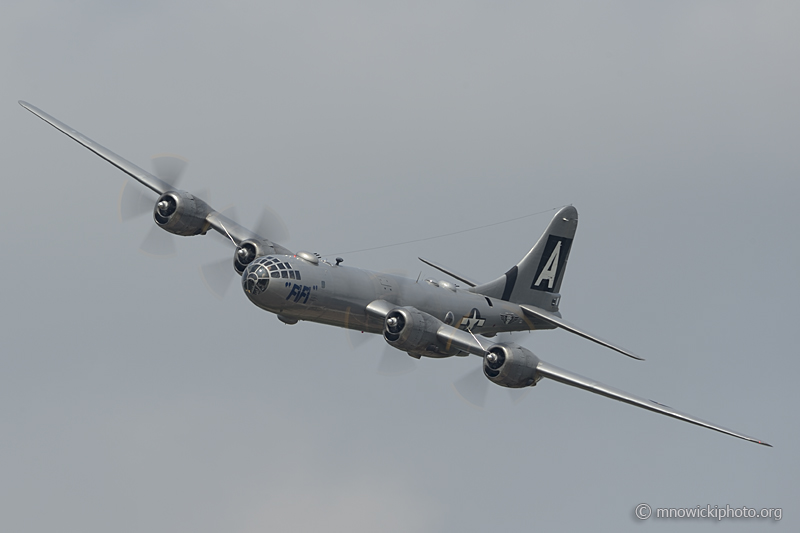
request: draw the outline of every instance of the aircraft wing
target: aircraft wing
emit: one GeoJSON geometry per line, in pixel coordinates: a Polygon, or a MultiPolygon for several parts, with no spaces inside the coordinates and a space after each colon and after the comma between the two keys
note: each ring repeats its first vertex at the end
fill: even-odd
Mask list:
{"type": "Polygon", "coordinates": [[[630,352],[615,345],[596,336],[578,328],[555,314],[530,305],[520,304],[520,307],[526,315],[539,319],[556,327],[563,329],[630,357],[639,360],[644,360],[644,359],[630,352]]]}
{"type": "Polygon", "coordinates": [[[464,283],[470,287],[474,287],[479,284],[453,271],[433,262],[420,257],[418,257],[419,260],[428,265],[450,276],[455,279],[460,281],[464,283]]]}
{"type": "Polygon", "coordinates": [[[662,404],[636,396],[608,386],[593,380],[565,370],[550,364],[540,361],[537,366],[537,373],[543,377],[549,379],[629,404],[716,431],[752,442],[771,447],[770,444],[749,436],[741,434],[718,425],[681,412],[662,404]]]}
{"type": "MultiPolygon", "coordinates": [[[[19,101],[20,105],[80,144],[93,152],[153,191],[160,195],[176,188],[159,178],[111,151],[40,109],[24,101],[19,101]]],[[[268,240],[264,237],[259,235],[212,209],[206,218],[209,225],[222,235],[231,238],[238,246],[240,242],[249,239],[268,240]]],[[[291,254],[289,250],[279,245],[272,243],[277,252],[291,254]]]]}
{"type": "Polygon", "coordinates": [[[19,100],[20,105],[57,129],[104,159],[155,192],[160,195],[174,188],[157,177],[109,150],[74,129],[29,103],[19,100]]]}

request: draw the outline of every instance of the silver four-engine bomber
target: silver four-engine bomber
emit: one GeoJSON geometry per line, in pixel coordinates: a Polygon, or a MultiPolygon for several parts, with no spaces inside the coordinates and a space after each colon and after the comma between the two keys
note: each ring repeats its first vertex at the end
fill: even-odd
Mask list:
{"type": "Polygon", "coordinates": [[[484,375],[495,384],[510,388],[529,387],[546,378],[759,444],[770,446],[759,440],[678,411],[659,403],[632,395],[543,362],[528,349],[511,342],[492,342],[497,333],[561,328],[636,359],[640,358],[563,320],[559,311],[560,289],[578,222],[578,211],[572,206],[559,209],[541,237],[520,262],[493,281],[479,284],[430,261],[423,261],[462,283],[465,287],[446,281],[416,280],[345,266],[339,258],[333,263],[309,252],[293,252],[216,211],[204,201],[131,163],[32,105],[20,101],[22,106],[115,166],[158,195],[153,214],[154,222],[167,232],[181,236],[204,235],[212,228],[235,244],[233,268],[241,277],[242,288],[251,302],[289,324],[305,320],[382,335],[389,345],[415,358],[477,355],[482,359],[484,375]]]}

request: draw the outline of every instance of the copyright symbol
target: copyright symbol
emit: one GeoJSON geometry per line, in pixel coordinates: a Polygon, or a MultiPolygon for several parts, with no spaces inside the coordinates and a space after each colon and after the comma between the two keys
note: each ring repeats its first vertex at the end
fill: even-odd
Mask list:
{"type": "Polygon", "coordinates": [[[650,506],[645,503],[640,503],[635,509],[635,516],[641,520],[645,520],[649,518],[652,514],[652,510],[650,506]]]}

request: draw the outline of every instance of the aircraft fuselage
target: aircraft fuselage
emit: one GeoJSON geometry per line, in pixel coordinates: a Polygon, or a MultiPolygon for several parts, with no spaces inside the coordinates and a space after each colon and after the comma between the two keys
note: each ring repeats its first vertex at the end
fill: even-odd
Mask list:
{"type": "Polygon", "coordinates": [[[278,315],[284,321],[304,320],[373,333],[382,333],[384,320],[370,316],[366,311],[367,305],[376,300],[383,300],[399,307],[410,306],[429,314],[454,327],[487,336],[501,332],[543,329],[527,319],[517,304],[473,293],[452,283],[429,280],[413,280],[399,276],[320,261],[315,265],[297,256],[271,255],[258,258],[246,269],[242,277],[243,288],[247,296],[256,306],[278,315]]]}

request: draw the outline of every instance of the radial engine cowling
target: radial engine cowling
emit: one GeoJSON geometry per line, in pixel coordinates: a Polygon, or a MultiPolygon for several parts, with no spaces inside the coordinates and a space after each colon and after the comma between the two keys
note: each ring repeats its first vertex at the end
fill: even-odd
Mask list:
{"type": "Polygon", "coordinates": [[[157,201],[153,213],[155,222],[163,229],[176,235],[189,236],[205,234],[209,228],[206,218],[212,210],[205,202],[185,191],[168,191],[160,196],[157,201]]]}
{"type": "Polygon", "coordinates": [[[484,372],[487,378],[498,385],[511,388],[520,388],[534,385],[540,378],[535,371],[540,360],[531,351],[515,344],[508,343],[494,344],[484,357],[484,372]]]}
{"type": "Polygon", "coordinates": [[[248,239],[240,242],[234,256],[234,267],[237,273],[241,275],[249,264],[255,259],[262,256],[276,253],[273,247],[269,241],[264,241],[248,239]]]}
{"type": "Polygon", "coordinates": [[[433,316],[410,307],[398,307],[389,312],[386,316],[384,323],[384,338],[392,346],[403,351],[422,354],[436,357],[440,350],[437,341],[437,332],[443,323],[433,316]]]}

